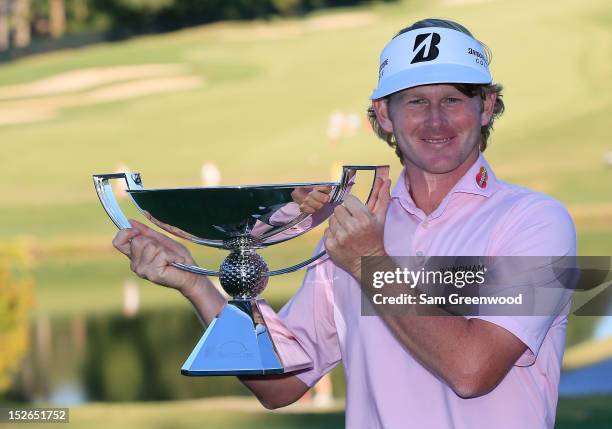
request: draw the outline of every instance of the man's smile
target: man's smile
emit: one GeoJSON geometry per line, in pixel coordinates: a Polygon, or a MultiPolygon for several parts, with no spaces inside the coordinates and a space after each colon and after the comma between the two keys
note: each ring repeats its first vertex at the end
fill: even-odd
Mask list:
{"type": "Polygon", "coordinates": [[[421,140],[428,144],[432,144],[436,145],[448,143],[455,139],[456,136],[452,136],[450,137],[445,137],[425,138],[421,138],[421,140]]]}

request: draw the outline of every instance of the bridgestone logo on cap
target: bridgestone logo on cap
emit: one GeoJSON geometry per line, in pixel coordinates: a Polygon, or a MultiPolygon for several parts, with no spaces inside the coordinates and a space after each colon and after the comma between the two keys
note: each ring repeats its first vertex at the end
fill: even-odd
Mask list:
{"type": "Polygon", "coordinates": [[[424,33],[416,36],[412,53],[417,52],[409,64],[412,64],[420,62],[431,61],[437,58],[439,54],[439,50],[437,47],[441,39],[438,33],[432,32],[434,33],[424,33]]]}

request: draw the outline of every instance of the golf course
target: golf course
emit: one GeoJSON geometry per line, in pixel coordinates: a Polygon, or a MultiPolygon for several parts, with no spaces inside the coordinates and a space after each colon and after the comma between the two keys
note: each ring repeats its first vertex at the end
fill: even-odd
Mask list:
{"type": "MultiPolygon", "coordinates": [[[[139,295],[139,312],[149,315],[161,332],[181,314],[194,319],[189,303],[175,291],[142,281],[130,272],[128,260],[110,245],[116,229],[104,212],[94,190],[91,174],[127,170],[140,172],[146,188],[202,186],[202,165],[210,162],[218,168],[222,185],[338,180],[342,164],[390,164],[394,180],[402,169],[393,151],[375,136],[365,118],[370,96],[377,82],[379,49],[404,26],[424,17],[446,17],[463,23],[492,50],[491,68],[494,80],[504,85],[505,114],[497,121],[485,155],[499,179],[543,192],[565,204],[577,228],[579,255],[612,255],[612,96],[612,9],[608,0],[559,1],[409,0],[319,11],[300,18],[221,22],[192,28],[28,56],[0,64],[0,254],[14,258],[33,286],[32,331],[41,320],[53,327],[52,354],[61,361],[62,332],[72,332],[73,320],[82,320],[90,342],[111,317],[122,317],[125,282],[135,282],[139,295]],[[357,116],[360,121],[331,134],[335,118],[357,116]]],[[[320,410],[305,402],[272,413],[263,409],[236,383],[219,398],[199,398],[187,388],[153,398],[119,392],[107,401],[96,395],[71,408],[70,421],[80,428],[241,428],[343,428],[342,369],[334,370],[335,405],[320,410]]],[[[612,420],[612,396],[559,399],[557,428],[605,428],[612,420]]],[[[293,264],[310,256],[323,230],[319,230],[261,252],[273,269],[293,264]]],[[[277,309],[299,288],[303,272],[272,278],[263,296],[277,309]]],[[[589,340],[598,318],[570,316],[567,347],[589,340]]],[[[137,372],[140,385],[150,374],[137,362],[116,357],[125,363],[125,372],[84,377],[84,384],[105,377],[118,381],[137,372]]],[[[188,244],[200,266],[217,269],[226,252],[188,244]]],[[[178,368],[202,332],[183,332],[189,344],[164,369],[167,378],[182,377],[178,368]]],[[[127,215],[145,222],[126,198],[119,200],[127,215]]],[[[61,374],[79,372],[60,362],[61,374]]],[[[82,352],[86,362],[95,363],[87,352],[82,352]]],[[[109,330],[108,341],[121,333],[109,330]]],[[[209,379],[200,378],[189,383],[207,383],[209,379]]],[[[151,324],[146,335],[156,336],[151,324]]],[[[155,339],[163,349],[164,337],[155,339]]]]}

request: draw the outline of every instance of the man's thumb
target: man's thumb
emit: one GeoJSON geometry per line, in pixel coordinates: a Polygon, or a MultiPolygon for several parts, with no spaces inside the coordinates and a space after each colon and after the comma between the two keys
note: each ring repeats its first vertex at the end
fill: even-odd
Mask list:
{"type": "Polygon", "coordinates": [[[373,209],[373,214],[377,217],[379,221],[384,222],[386,217],[386,215],[391,198],[390,191],[391,183],[391,179],[385,179],[384,183],[381,186],[378,193],[378,197],[375,205],[373,209]]]}

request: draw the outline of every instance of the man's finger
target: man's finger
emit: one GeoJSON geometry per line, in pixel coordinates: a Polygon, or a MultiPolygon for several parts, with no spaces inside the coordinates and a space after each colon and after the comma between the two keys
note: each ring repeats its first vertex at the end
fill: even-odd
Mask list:
{"type": "Polygon", "coordinates": [[[373,212],[374,207],[378,198],[378,196],[380,189],[384,182],[383,178],[377,177],[375,180],[373,188],[371,192],[370,197],[367,202],[367,206],[371,213],[372,212],[373,212]]]}
{"type": "Polygon", "coordinates": [[[151,244],[152,239],[141,234],[133,238],[130,243],[131,247],[131,254],[130,258],[134,266],[140,266],[145,248],[150,242],[151,244]]]}
{"type": "Polygon", "coordinates": [[[352,216],[358,219],[361,219],[368,216],[368,207],[362,203],[359,199],[352,195],[348,195],[345,199],[343,205],[347,210],[350,214],[352,216]]]}
{"type": "Polygon", "coordinates": [[[118,250],[125,255],[129,257],[131,256],[131,247],[130,242],[132,239],[140,234],[139,230],[132,228],[128,229],[121,229],[116,235],[112,242],[113,246],[118,250]]]}
{"type": "Polygon", "coordinates": [[[338,220],[337,216],[333,215],[329,217],[329,226],[326,231],[327,234],[333,234],[337,229],[342,228],[342,227],[338,220]]]}
{"type": "Polygon", "coordinates": [[[323,239],[323,243],[326,250],[328,251],[332,248],[335,248],[337,245],[336,239],[334,233],[329,229],[331,228],[327,228],[324,233],[323,239]]]}
{"type": "Polygon", "coordinates": [[[329,201],[329,196],[328,194],[318,190],[313,190],[315,191],[310,192],[308,196],[317,202],[321,203],[325,203],[329,201]]]}
{"type": "Polygon", "coordinates": [[[301,212],[307,214],[311,214],[315,213],[317,209],[305,203],[302,203],[299,207],[301,212]]]}
{"type": "Polygon", "coordinates": [[[323,248],[325,248],[325,243],[329,238],[331,234],[329,226],[324,230],[322,240],[323,244],[323,248]]]}
{"type": "Polygon", "coordinates": [[[334,210],[333,216],[330,219],[334,218],[338,225],[345,228],[349,226],[349,225],[352,220],[352,215],[345,205],[338,205],[334,210]]]}
{"type": "Polygon", "coordinates": [[[156,233],[157,234],[161,235],[146,225],[134,219],[128,219],[129,222],[133,228],[138,230],[142,235],[153,237],[156,233]]]}
{"type": "Polygon", "coordinates": [[[169,254],[166,251],[162,250],[156,254],[154,259],[151,262],[151,266],[155,267],[156,273],[162,274],[168,270],[172,271],[176,270],[181,271],[180,269],[173,266],[172,263],[186,263],[185,259],[182,257],[173,253],[169,254]]]}
{"type": "Polygon", "coordinates": [[[315,186],[314,189],[316,191],[321,192],[325,194],[329,194],[331,192],[332,188],[332,186],[330,185],[324,185],[322,186],[315,186]]]}
{"type": "Polygon", "coordinates": [[[144,246],[140,260],[140,263],[146,265],[151,264],[152,262],[163,249],[160,245],[155,242],[151,241],[144,246]]]}
{"type": "Polygon", "coordinates": [[[386,215],[391,198],[390,191],[391,183],[391,179],[386,179],[382,185],[378,194],[377,201],[373,209],[373,213],[379,221],[384,222],[386,217],[386,215]]]}
{"type": "Polygon", "coordinates": [[[159,240],[165,245],[174,251],[178,253],[184,253],[184,249],[182,245],[174,240],[163,234],[158,232],[143,224],[133,219],[129,219],[130,224],[135,228],[139,230],[142,235],[148,237],[159,240]]]}
{"type": "Polygon", "coordinates": [[[295,203],[301,204],[303,201],[307,196],[309,192],[305,189],[297,187],[291,192],[291,196],[295,203]]]}

